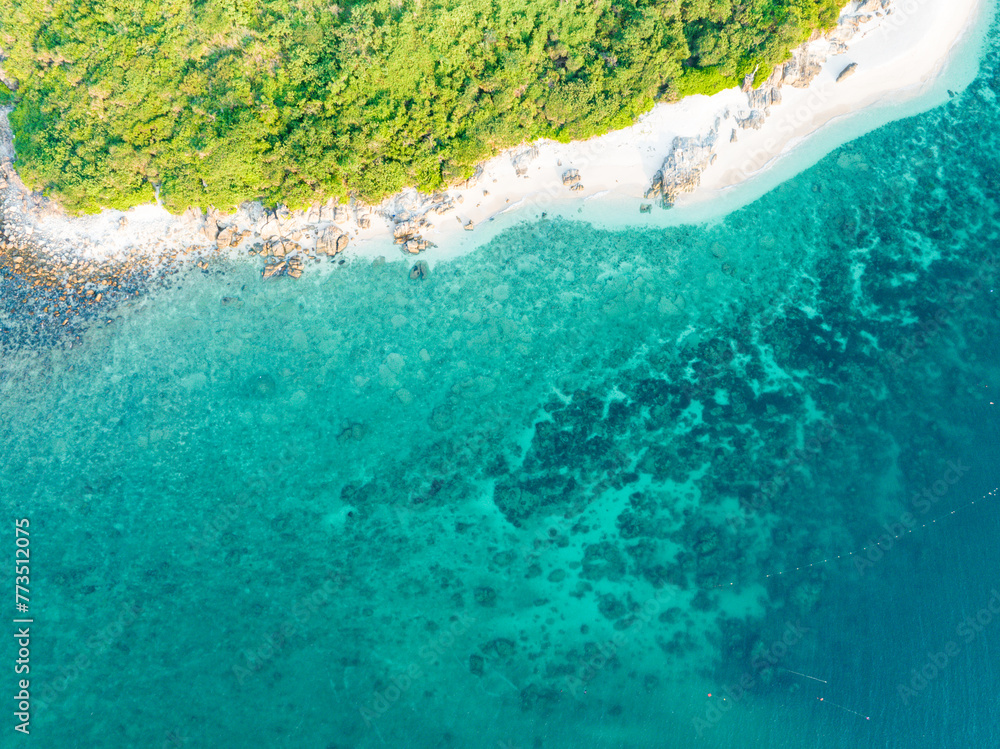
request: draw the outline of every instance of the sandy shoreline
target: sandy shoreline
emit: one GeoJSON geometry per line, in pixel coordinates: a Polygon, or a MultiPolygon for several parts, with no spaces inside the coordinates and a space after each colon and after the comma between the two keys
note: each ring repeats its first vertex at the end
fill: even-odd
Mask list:
{"type": "MultiPolygon", "coordinates": [[[[648,223],[639,206],[652,203],[654,217],[659,210],[654,201],[645,197],[653,177],[675,149],[699,167],[699,183],[676,197],[677,210],[718,201],[722,195],[768,171],[830,122],[869,107],[903,102],[921,95],[938,78],[959,44],[986,7],[984,0],[908,0],[871,1],[850,3],[842,13],[838,29],[795,50],[795,59],[820,64],[807,86],[794,76],[776,84],[778,73],[757,91],[728,90],[709,97],[693,96],[676,103],[658,105],[633,126],[583,142],[566,144],[544,141],[490,160],[476,188],[451,192],[465,198],[456,212],[460,220],[482,224],[516,208],[569,213],[568,209],[607,203],[615,224],[640,225],[648,223]],[[583,189],[573,194],[562,184],[561,176],[570,168],[579,170],[583,189]],[[514,162],[520,158],[528,168],[522,177],[515,173],[514,162]],[[844,68],[856,63],[855,72],[837,83],[844,68]],[[759,126],[740,124],[756,118],[759,126]],[[760,102],[778,96],[781,103],[760,102]],[[491,193],[484,197],[479,186],[491,193]]],[[[443,246],[454,233],[454,224],[443,222],[426,236],[443,246]]]]}
{"type": "MultiPolygon", "coordinates": [[[[724,189],[753,176],[802,140],[835,118],[876,104],[902,100],[916,96],[941,73],[954,49],[984,8],[983,0],[912,0],[889,3],[887,15],[861,26],[842,54],[832,57],[807,89],[784,88],[784,99],[763,129],[741,134],[739,148],[720,149],[718,162],[703,174],[701,194],[692,198],[705,199],[714,190],[724,189]],[[839,72],[852,63],[857,65],[856,73],[840,83],[836,80],[839,72]]],[[[813,42],[810,47],[822,47],[823,42],[813,42]]]]}
{"type": "Polygon", "coordinates": [[[429,197],[408,189],[375,207],[318,205],[307,211],[267,213],[253,203],[233,215],[188,213],[176,218],[154,205],[69,219],[47,201],[27,193],[13,169],[5,114],[0,119],[0,166],[0,194],[7,231],[64,259],[125,262],[135,257],[176,259],[196,255],[200,263],[216,253],[260,256],[281,275],[290,271],[289,261],[337,255],[348,245],[347,256],[438,260],[477,245],[516,216],[531,217],[547,211],[566,214],[605,206],[622,225],[642,225],[660,213],[661,194],[649,194],[654,177],[661,172],[664,191],[681,212],[688,206],[718,201],[721,194],[762,174],[831,121],[870,106],[919,96],[939,75],[963,37],[988,4],[982,0],[869,0],[847,4],[835,29],[795,50],[792,62],[777,69],[767,83],[755,90],[734,88],[709,97],[696,95],[675,103],[660,104],[629,128],[568,145],[544,140],[505,152],[483,164],[479,175],[464,186],[429,197]],[[570,169],[580,173],[576,184],[566,184],[570,169]],[[838,78],[851,64],[856,67],[838,83],[838,78]]]}

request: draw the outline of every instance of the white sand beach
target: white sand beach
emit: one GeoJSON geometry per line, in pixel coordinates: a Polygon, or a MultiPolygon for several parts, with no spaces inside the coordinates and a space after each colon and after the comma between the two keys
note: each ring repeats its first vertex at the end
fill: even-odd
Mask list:
{"type": "MultiPolygon", "coordinates": [[[[873,105],[900,101],[920,95],[942,72],[956,46],[985,8],[984,0],[907,0],[889,4],[890,13],[860,28],[843,54],[831,57],[808,88],[783,88],[783,103],[774,107],[771,117],[760,130],[741,131],[739,142],[720,146],[718,161],[704,173],[698,199],[710,198],[713,191],[729,187],[755,175],[786,153],[797,143],[836,118],[873,105]],[[837,75],[850,64],[857,64],[856,73],[837,84],[837,75]]],[[[824,42],[815,42],[808,46],[821,47],[824,42]]]]}

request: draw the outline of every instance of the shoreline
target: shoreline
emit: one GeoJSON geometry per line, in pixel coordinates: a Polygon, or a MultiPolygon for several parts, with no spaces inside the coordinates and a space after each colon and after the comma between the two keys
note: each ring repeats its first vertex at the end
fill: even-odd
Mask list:
{"type": "MultiPolygon", "coordinates": [[[[542,178],[513,176],[513,163],[526,157],[516,150],[485,164],[486,181],[511,200],[509,205],[485,204],[464,214],[479,224],[507,225],[512,210],[582,219],[606,228],[656,227],[716,220],[748,203],[815,162],[835,147],[883,124],[917,113],[947,100],[945,92],[929,106],[908,107],[934,88],[973,33],[976,22],[988,17],[991,4],[982,0],[960,0],[951,6],[935,0],[885,1],[888,14],[872,11],[881,1],[848,3],[836,29],[793,50],[793,59],[755,90],[732,89],[709,96],[694,96],[675,103],[660,104],[630,127],[585,141],[565,145],[547,141],[535,144],[530,168],[542,178]],[[832,146],[823,143],[801,163],[798,157],[818,144],[816,136],[850,118],[876,112],[887,115],[875,125],[859,127],[832,146]],[[667,167],[672,155],[671,186],[654,196],[648,193],[655,174],[667,167]],[[579,170],[584,189],[573,195],[561,184],[560,175],[570,168],[579,170]],[[664,192],[670,192],[674,207],[664,212],[657,204],[664,192]],[[781,170],[781,177],[760,190],[757,186],[781,170]],[[837,83],[838,76],[854,62],[855,72],[837,83]],[[639,212],[644,204],[651,204],[650,214],[639,212]]],[[[441,244],[456,233],[448,224],[427,237],[441,244]]]]}
{"type": "MultiPolygon", "coordinates": [[[[428,196],[408,188],[375,206],[322,204],[301,211],[266,210],[258,203],[248,203],[232,215],[193,209],[175,217],[156,205],[68,218],[52,201],[28,192],[16,173],[6,109],[0,115],[0,204],[7,236],[0,239],[2,269],[17,272],[16,258],[28,254],[16,248],[30,245],[32,255],[45,255],[56,268],[82,262],[153,273],[192,262],[205,270],[213,258],[251,255],[265,259],[265,275],[301,275],[306,260],[351,257],[413,260],[419,266],[459,254],[480,245],[513,220],[553,214],[590,220],[602,211],[613,213],[615,226],[652,226],[714,206],[729,212],[728,198],[780,164],[830,122],[883,103],[898,104],[918,97],[939,78],[987,4],[984,0],[957,0],[953,5],[934,0],[856,0],[845,7],[833,31],[814,35],[759,88],[744,87],[657,105],[630,127],[568,145],[544,140],[505,151],[482,164],[475,176],[462,186],[428,196]],[[664,213],[660,205],[677,207],[664,213]]],[[[82,298],[96,296],[94,282],[88,279],[78,290],[82,298]]]]}
{"type": "Polygon", "coordinates": [[[691,196],[695,199],[711,198],[713,193],[729,189],[767,169],[808,137],[836,119],[882,104],[898,104],[919,96],[940,77],[989,5],[985,0],[958,0],[950,5],[932,0],[913,0],[908,3],[890,3],[887,8],[895,10],[878,22],[861,26],[842,52],[831,58],[807,88],[784,88],[780,110],[774,113],[777,122],[770,122],[761,131],[745,133],[744,148],[738,153],[722,153],[719,163],[706,172],[702,185],[705,194],[691,196]],[[857,66],[845,81],[837,81],[838,70],[843,71],[849,66],[857,66]]]}

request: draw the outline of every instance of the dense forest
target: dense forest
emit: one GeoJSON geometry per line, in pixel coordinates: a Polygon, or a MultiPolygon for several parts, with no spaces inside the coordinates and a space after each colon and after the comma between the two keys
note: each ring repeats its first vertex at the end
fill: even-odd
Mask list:
{"type": "Polygon", "coordinates": [[[759,81],[814,29],[836,22],[838,0],[371,0],[332,2],[305,0],[0,0],[0,42],[5,73],[17,86],[13,96],[0,83],[0,103],[12,98],[19,171],[28,184],[60,198],[67,208],[84,212],[149,202],[157,189],[164,206],[177,212],[190,205],[230,207],[251,198],[302,206],[320,196],[379,198],[410,184],[429,191],[468,176],[477,162],[503,148],[534,138],[577,139],[627,125],[657,101],[722,90],[756,70],[759,81]]]}

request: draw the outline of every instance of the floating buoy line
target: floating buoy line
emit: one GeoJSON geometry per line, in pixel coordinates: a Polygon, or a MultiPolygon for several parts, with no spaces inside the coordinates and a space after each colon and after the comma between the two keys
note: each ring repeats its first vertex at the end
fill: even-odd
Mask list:
{"type": "MultiPolygon", "coordinates": [[[[948,518],[985,500],[994,499],[1000,494],[1000,487],[996,487],[991,491],[986,493],[976,500],[971,501],[925,522],[903,529],[904,524],[901,520],[896,522],[905,532],[890,536],[889,532],[881,534],[879,538],[899,539],[918,530],[931,527],[948,518]]],[[[879,553],[883,555],[886,551],[880,548],[878,542],[873,546],[866,546],[858,550],[825,558],[814,562],[763,575],[765,579],[783,576],[840,560],[846,560],[864,556],[871,549],[879,548],[879,553]]],[[[713,589],[735,586],[736,582],[725,584],[716,585],[713,589]]],[[[872,565],[876,560],[871,560],[865,557],[864,565],[872,565]]]]}
{"type": "MultiPolygon", "coordinates": [[[[931,527],[977,504],[1000,496],[1000,486],[978,498],[920,524],[914,523],[907,529],[903,520],[905,513],[896,523],[903,532],[898,534],[891,534],[890,530],[880,535],[879,539],[886,538],[892,540],[898,540],[918,530],[931,527]]],[[[875,546],[864,546],[859,550],[832,556],[811,563],[764,575],[764,579],[779,577],[837,561],[864,557],[864,565],[871,565],[875,562],[865,555],[870,549],[878,547],[880,543],[877,539],[875,546]]],[[[866,721],[871,721],[870,715],[831,701],[824,694],[813,699],[825,705],[855,716],[866,721]]],[[[781,671],[821,684],[830,689],[828,680],[801,672],[779,667],[781,671]]],[[[736,582],[714,586],[714,589],[735,586],[736,582]]],[[[885,550],[879,549],[880,554],[884,554],[885,550]]],[[[712,698],[713,693],[707,695],[712,698]]]]}
{"type": "Polygon", "coordinates": [[[838,704],[830,702],[823,697],[818,697],[817,700],[831,706],[846,712],[853,714],[870,721],[870,716],[864,714],[838,704]]]}

